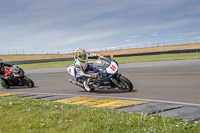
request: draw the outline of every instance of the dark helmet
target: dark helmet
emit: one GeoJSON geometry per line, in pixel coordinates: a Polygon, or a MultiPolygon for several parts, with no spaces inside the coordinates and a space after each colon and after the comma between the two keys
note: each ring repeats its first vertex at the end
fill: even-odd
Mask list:
{"type": "Polygon", "coordinates": [[[0,66],[3,62],[3,61],[0,57],[0,66]]]}
{"type": "Polygon", "coordinates": [[[0,71],[1,71],[3,67],[3,63],[4,63],[2,59],[0,57],[0,71]]]}

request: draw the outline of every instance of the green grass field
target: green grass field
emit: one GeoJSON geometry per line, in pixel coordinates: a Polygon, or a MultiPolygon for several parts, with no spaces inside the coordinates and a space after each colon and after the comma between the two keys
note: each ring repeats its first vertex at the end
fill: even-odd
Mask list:
{"type": "Polygon", "coordinates": [[[144,115],[137,113],[130,113],[113,109],[92,107],[89,107],[81,105],[71,105],[40,100],[33,99],[29,98],[10,98],[0,97],[0,133],[8,132],[23,133],[166,133],[198,133],[200,130],[200,125],[190,121],[184,121],[180,119],[174,118],[165,118],[157,114],[153,115],[144,115]]]}
{"type": "MultiPolygon", "coordinates": [[[[159,61],[179,60],[196,59],[200,59],[200,53],[183,53],[181,54],[170,54],[152,55],[141,56],[123,57],[114,57],[114,58],[119,64],[128,63],[148,62],[159,61]]],[[[72,62],[74,61],[62,61],[58,62],[53,62],[39,63],[31,64],[17,65],[20,67],[26,69],[32,69],[47,68],[62,67],[66,67],[74,63],[72,62]]]]}

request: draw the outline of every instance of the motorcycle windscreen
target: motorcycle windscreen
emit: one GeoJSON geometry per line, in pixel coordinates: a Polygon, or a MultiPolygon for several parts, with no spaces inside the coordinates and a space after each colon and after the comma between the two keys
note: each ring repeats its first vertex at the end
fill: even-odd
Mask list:
{"type": "Polygon", "coordinates": [[[12,66],[11,69],[12,72],[15,73],[19,73],[19,68],[15,67],[16,66],[12,66]]]}
{"type": "Polygon", "coordinates": [[[96,60],[93,64],[93,67],[106,68],[110,65],[110,61],[108,60],[105,59],[107,58],[98,58],[97,61],[96,60]]]}

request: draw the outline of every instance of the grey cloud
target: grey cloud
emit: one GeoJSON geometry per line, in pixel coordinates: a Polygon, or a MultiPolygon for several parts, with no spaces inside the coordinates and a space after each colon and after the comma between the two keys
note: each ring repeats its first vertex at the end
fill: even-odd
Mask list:
{"type": "MultiPolygon", "coordinates": [[[[77,1],[69,0],[36,0],[32,1],[22,0],[13,0],[5,1],[0,1],[0,46],[9,45],[13,46],[14,49],[35,50],[43,50],[48,47],[49,50],[62,49],[66,47],[73,50],[75,47],[83,45],[85,47],[93,49],[99,45],[103,47],[112,47],[120,45],[129,45],[126,43],[132,43],[136,40],[139,45],[147,42],[151,45],[152,38],[157,36],[162,37],[166,40],[170,40],[173,34],[177,37],[191,36],[190,37],[198,36],[199,28],[199,16],[200,10],[198,10],[200,3],[196,0],[170,0],[166,1],[154,0],[149,1],[145,0],[108,0],[110,1],[104,0],[75,0],[77,1]],[[14,45],[18,45],[18,47],[14,47],[14,45]]],[[[4,50],[11,51],[12,48],[8,48],[4,50]]]]}

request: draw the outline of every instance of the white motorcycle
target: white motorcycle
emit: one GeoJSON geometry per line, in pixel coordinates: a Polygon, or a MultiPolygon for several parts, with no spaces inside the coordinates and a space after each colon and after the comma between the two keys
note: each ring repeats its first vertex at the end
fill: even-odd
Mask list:
{"type": "Polygon", "coordinates": [[[72,76],[76,78],[76,80],[69,79],[69,82],[73,84],[77,85],[81,87],[84,87],[83,83],[86,79],[91,90],[92,92],[95,88],[102,89],[106,89],[117,88],[122,91],[125,92],[129,92],[133,90],[133,85],[131,81],[124,76],[118,73],[119,66],[117,62],[114,59],[106,57],[99,57],[96,61],[89,64],[88,71],[92,73],[98,73],[97,77],[95,79],[89,78],[89,82],[88,79],[77,74],[75,67],[72,65],[67,68],[68,73],[72,76]]]}

